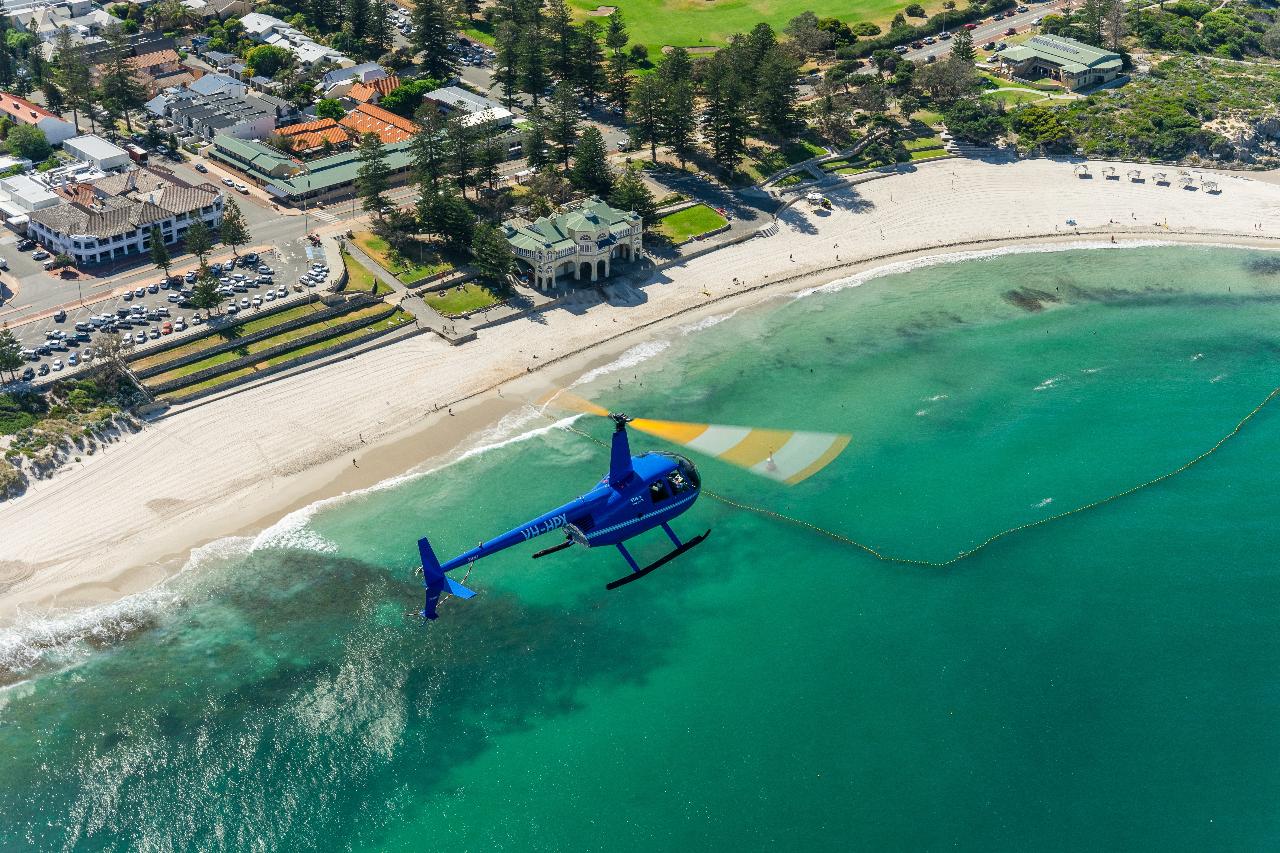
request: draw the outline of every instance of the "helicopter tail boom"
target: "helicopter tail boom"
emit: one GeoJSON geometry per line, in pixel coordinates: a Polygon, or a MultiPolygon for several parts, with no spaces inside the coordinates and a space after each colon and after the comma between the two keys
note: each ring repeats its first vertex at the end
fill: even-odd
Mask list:
{"type": "Polygon", "coordinates": [[[420,615],[426,619],[432,620],[437,618],[437,605],[442,594],[446,591],[462,599],[469,599],[476,595],[474,591],[451,579],[446,575],[427,538],[417,540],[422,564],[423,579],[425,591],[424,608],[420,615]]]}

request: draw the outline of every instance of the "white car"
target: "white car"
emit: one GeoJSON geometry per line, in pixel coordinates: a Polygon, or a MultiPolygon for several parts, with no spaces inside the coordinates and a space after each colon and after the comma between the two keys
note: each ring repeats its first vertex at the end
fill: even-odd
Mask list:
{"type": "Polygon", "coordinates": [[[288,291],[282,285],[275,291],[278,298],[283,298],[287,296],[288,291]]]}
{"type": "Polygon", "coordinates": [[[234,187],[235,183],[232,179],[228,178],[223,178],[222,181],[223,184],[228,187],[234,187]]]}
{"type": "Polygon", "coordinates": [[[240,182],[234,182],[234,186],[237,191],[242,194],[248,194],[248,187],[244,184],[240,182]]]}
{"type": "Polygon", "coordinates": [[[260,307],[263,303],[263,296],[256,295],[251,299],[251,304],[255,307],[260,307]]]}
{"type": "MultiPolygon", "coordinates": [[[[273,301],[276,299],[276,295],[274,291],[267,291],[265,295],[265,301],[273,301]]],[[[254,297],[257,298],[262,298],[260,297],[254,297]]]]}
{"type": "Polygon", "coordinates": [[[142,344],[146,342],[146,337],[143,333],[139,332],[134,334],[133,339],[136,344],[142,344]]]}
{"type": "Polygon", "coordinates": [[[193,326],[203,324],[203,318],[197,314],[193,316],[193,317],[191,322],[193,326]]]}
{"type": "Polygon", "coordinates": [[[63,362],[59,359],[55,359],[52,363],[52,367],[54,371],[59,371],[63,369],[63,362]]]}

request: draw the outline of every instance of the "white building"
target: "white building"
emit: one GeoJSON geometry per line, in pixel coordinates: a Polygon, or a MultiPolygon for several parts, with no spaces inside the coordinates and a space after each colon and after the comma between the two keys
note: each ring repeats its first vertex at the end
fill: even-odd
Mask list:
{"type": "Polygon", "coordinates": [[[488,124],[495,127],[503,128],[511,126],[514,120],[514,114],[497,102],[457,86],[447,86],[427,93],[423,99],[435,103],[443,114],[459,113],[463,116],[460,122],[465,126],[488,124]]]}
{"type": "Polygon", "coordinates": [[[102,263],[131,254],[150,251],[152,231],[158,228],[166,245],[180,241],[194,222],[199,221],[214,229],[221,223],[225,196],[220,189],[210,184],[191,186],[179,183],[146,169],[135,169],[90,183],[75,184],[62,190],[62,203],[30,213],[28,234],[52,252],[70,255],[79,266],[102,263]]]}
{"type": "Polygon", "coordinates": [[[66,140],[63,144],[63,150],[82,162],[89,163],[105,172],[130,166],[133,161],[127,151],[96,135],[85,135],[66,140]]]}
{"type": "Polygon", "coordinates": [[[259,43],[270,44],[283,48],[294,54],[300,64],[309,68],[327,60],[340,65],[353,65],[353,61],[339,51],[318,43],[305,33],[295,28],[286,22],[272,16],[255,12],[241,16],[240,21],[247,36],[259,43]]]}
{"type": "Polygon", "coordinates": [[[0,93],[0,113],[8,117],[17,124],[34,125],[43,132],[47,141],[52,145],[58,145],[77,134],[76,128],[72,124],[44,108],[11,93],[0,93]]]}
{"type": "Polygon", "coordinates": [[[18,175],[0,180],[0,212],[8,223],[16,227],[24,225],[32,212],[55,206],[63,202],[61,197],[52,192],[42,183],[27,175],[18,175]]]}
{"type": "Polygon", "coordinates": [[[537,287],[543,290],[553,289],[558,275],[572,273],[574,279],[588,278],[592,282],[611,276],[611,261],[616,258],[635,260],[642,250],[643,221],[637,213],[616,209],[594,196],[578,208],[531,222],[517,219],[504,223],[503,229],[513,255],[532,269],[537,287]]]}

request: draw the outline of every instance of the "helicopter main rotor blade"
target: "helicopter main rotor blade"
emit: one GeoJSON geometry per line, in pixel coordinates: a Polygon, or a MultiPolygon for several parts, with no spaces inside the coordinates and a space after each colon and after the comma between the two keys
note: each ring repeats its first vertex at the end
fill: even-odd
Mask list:
{"type": "MultiPolygon", "coordinates": [[[[840,434],[758,428],[637,418],[627,423],[632,428],[742,467],[752,472],[786,484],[796,484],[813,475],[835,459],[850,442],[851,436],[840,434]]],[[[539,404],[556,406],[569,411],[608,417],[608,410],[569,391],[556,389],[543,397],[539,404]]]]}
{"type": "Polygon", "coordinates": [[[628,422],[630,427],[741,467],[756,474],[791,485],[801,482],[816,473],[836,458],[850,444],[851,436],[840,434],[706,424],[637,418],[628,422]]]}
{"type": "Polygon", "coordinates": [[[538,401],[540,406],[552,405],[569,411],[606,417],[610,414],[608,410],[567,390],[559,389],[548,393],[538,401]]]}

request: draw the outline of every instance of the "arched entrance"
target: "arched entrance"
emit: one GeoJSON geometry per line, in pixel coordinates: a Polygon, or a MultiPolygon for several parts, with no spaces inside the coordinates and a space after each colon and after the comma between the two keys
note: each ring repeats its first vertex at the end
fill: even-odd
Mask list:
{"type": "Polygon", "coordinates": [[[578,265],[578,269],[575,275],[575,278],[580,280],[584,278],[590,279],[592,275],[592,263],[584,261],[578,265]]]}
{"type": "Polygon", "coordinates": [[[598,260],[596,264],[598,278],[607,278],[609,274],[609,269],[607,260],[598,260]]]}

